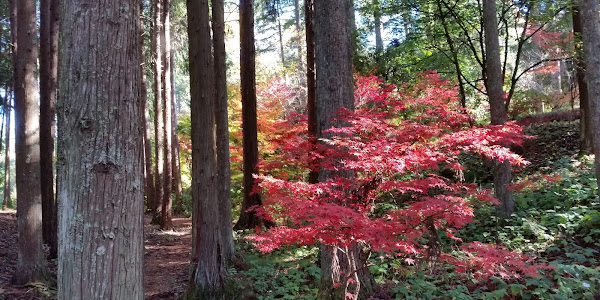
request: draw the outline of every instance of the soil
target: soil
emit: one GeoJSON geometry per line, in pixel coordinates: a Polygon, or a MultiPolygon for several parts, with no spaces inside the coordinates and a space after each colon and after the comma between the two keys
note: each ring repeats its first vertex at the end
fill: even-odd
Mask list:
{"type": "MultiPolygon", "coordinates": [[[[191,220],[187,218],[173,218],[174,231],[160,231],[156,225],[150,225],[150,217],[146,217],[145,222],[145,252],[144,256],[145,262],[145,299],[180,299],[188,283],[188,269],[191,247],[191,220]]],[[[18,256],[17,249],[16,215],[14,211],[7,212],[0,212],[0,300],[16,299],[21,300],[45,300],[56,299],[56,288],[51,284],[33,284],[25,286],[16,286],[10,282],[15,269],[18,256]]],[[[56,276],[56,266],[55,261],[49,260],[49,269],[52,277],[56,276]]]]}

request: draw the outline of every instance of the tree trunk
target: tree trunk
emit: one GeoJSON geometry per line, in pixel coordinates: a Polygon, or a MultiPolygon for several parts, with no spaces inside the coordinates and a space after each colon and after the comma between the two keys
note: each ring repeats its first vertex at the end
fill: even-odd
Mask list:
{"type": "Polygon", "coordinates": [[[155,191],[155,187],[154,183],[155,177],[152,161],[152,154],[151,133],[148,103],[146,70],[145,57],[145,49],[144,45],[142,19],[143,4],[140,2],[140,44],[139,51],[141,66],[140,98],[141,122],[141,126],[143,134],[144,156],[145,185],[146,207],[147,209],[152,210],[153,205],[156,203],[155,191]]]}
{"type": "Polygon", "coordinates": [[[42,225],[42,210],[40,180],[40,172],[39,123],[39,106],[37,70],[38,49],[37,44],[36,0],[18,0],[17,5],[17,16],[18,20],[17,35],[18,45],[14,62],[16,64],[15,97],[16,158],[17,207],[18,239],[18,249],[19,257],[13,280],[17,285],[45,279],[47,272],[43,250],[42,225]]]}
{"type": "MultiPolygon", "coordinates": [[[[316,97],[316,80],[315,57],[314,23],[314,0],[305,0],[305,17],[306,37],[307,55],[306,59],[307,63],[307,100],[308,122],[308,131],[314,143],[316,142],[317,132],[317,124],[316,97]]],[[[308,183],[318,183],[318,171],[312,169],[309,174],[308,183]]],[[[311,162],[311,164],[318,164],[318,162],[311,162]]]]}
{"type": "Polygon", "coordinates": [[[232,260],[235,255],[235,247],[233,237],[231,208],[231,184],[228,115],[226,69],[226,58],[224,16],[224,0],[212,0],[212,22],[213,36],[215,79],[215,86],[216,90],[215,107],[216,136],[217,156],[219,208],[219,213],[221,222],[221,239],[223,256],[228,261],[232,260]]]}
{"type": "Polygon", "coordinates": [[[172,54],[171,59],[171,65],[172,69],[171,74],[171,81],[172,85],[171,94],[172,122],[172,141],[171,145],[172,149],[172,188],[175,192],[175,203],[182,204],[182,194],[181,171],[180,165],[179,142],[177,130],[178,122],[178,113],[175,99],[174,74],[174,59],[172,54]]]}
{"type": "Polygon", "coordinates": [[[12,205],[10,205],[10,201],[10,144],[11,122],[11,107],[10,109],[11,103],[11,98],[8,98],[8,102],[6,106],[5,106],[7,122],[6,120],[6,127],[7,127],[6,131],[5,154],[4,187],[3,194],[4,192],[3,199],[3,204],[2,209],[5,210],[12,205]]]}
{"type": "Polygon", "coordinates": [[[172,200],[171,196],[172,184],[172,108],[171,90],[172,88],[171,75],[171,50],[170,27],[170,0],[163,0],[162,22],[161,39],[161,47],[163,68],[162,77],[163,88],[162,91],[162,98],[164,111],[163,114],[164,158],[164,163],[163,194],[161,214],[161,229],[165,230],[169,230],[173,228],[172,219],[172,200]]]}
{"type": "Polygon", "coordinates": [[[162,71],[161,38],[162,24],[161,20],[162,12],[162,0],[154,0],[153,21],[154,19],[152,49],[154,60],[154,81],[153,85],[154,103],[155,161],[155,197],[156,201],[151,208],[153,219],[153,223],[160,224],[160,218],[158,214],[158,209],[161,205],[164,196],[164,189],[163,185],[164,179],[164,122],[163,113],[164,109],[162,99],[162,71]]]}
{"type": "Polygon", "coordinates": [[[224,271],[225,261],[222,251],[219,213],[217,160],[215,135],[214,106],[216,93],[214,81],[210,27],[209,8],[208,0],[187,0],[190,69],[192,128],[192,194],[194,206],[193,215],[193,238],[192,261],[193,273],[190,283],[190,294],[196,298],[205,299],[217,299],[222,291],[225,275],[224,271]]]}
{"type": "MultiPolygon", "coordinates": [[[[17,73],[16,55],[18,42],[17,37],[17,13],[16,0],[9,0],[9,13],[10,27],[11,45],[12,73],[12,86],[11,93],[14,98],[14,93],[16,86],[16,79],[18,72],[17,73]]],[[[9,112],[8,116],[6,141],[5,160],[4,196],[3,197],[3,209],[5,210],[13,205],[9,203],[11,199],[10,192],[10,121],[11,117],[9,112]]],[[[9,111],[11,110],[9,100],[9,111]]]]}
{"type": "Polygon", "coordinates": [[[304,70],[303,44],[302,33],[302,28],[300,14],[300,7],[299,0],[294,0],[294,17],[296,33],[296,43],[298,54],[298,68],[300,71],[304,70]]]}
{"type": "MultiPolygon", "coordinates": [[[[583,49],[581,49],[581,44],[576,42],[575,45],[577,49],[574,60],[579,94],[580,105],[582,112],[580,122],[580,155],[589,153],[592,145],[592,129],[588,89],[585,74],[585,64],[583,56],[583,49]]],[[[581,16],[579,7],[577,5],[573,5],[572,10],[573,28],[573,32],[576,38],[581,39],[582,29],[581,16]]]]}
{"type": "Polygon", "coordinates": [[[600,103],[600,29],[598,24],[600,23],[598,12],[599,7],[597,1],[593,0],[578,0],[579,12],[581,16],[581,29],[586,70],[585,77],[587,82],[588,96],[589,94],[590,119],[592,131],[592,149],[596,156],[595,163],[597,180],[600,184],[600,103]]]}
{"type": "Polygon", "coordinates": [[[61,28],[60,71],[59,128],[58,193],[60,217],[59,232],[58,299],[144,299],[143,282],[143,169],[140,94],[141,69],[139,53],[139,2],[132,0],[110,0],[99,2],[87,2],[66,0],[62,3],[61,28]]]}
{"type": "MultiPolygon", "coordinates": [[[[502,125],[505,123],[507,116],[506,108],[504,99],[502,69],[500,58],[500,52],[498,32],[498,27],[495,0],[483,0],[483,19],[485,35],[486,61],[486,80],[485,82],[490,104],[491,123],[494,125],[502,125]]],[[[495,195],[501,203],[501,214],[505,217],[509,216],[514,210],[514,199],[509,187],[511,179],[511,165],[506,159],[505,161],[494,161],[494,187],[495,195]]]]}
{"type": "Polygon", "coordinates": [[[381,27],[382,26],[381,21],[381,5],[380,0],[373,0],[373,6],[375,10],[374,13],[374,19],[376,47],[376,56],[379,57],[383,51],[383,41],[381,27]]]}
{"type": "Polygon", "coordinates": [[[57,231],[56,208],[54,190],[54,172],[53,168],[54,160],[55,126],[58,68],[58,41],[59,9],[57,0],[40,0],[40,14],[41,18],[40,25],[40,97],[40,149],[43,149],[40,154],[41,173],[42,207],[42,212],[43,234],[44,242],[50,246],[50,257],[55,259],[57,252],[57,231]]]}
{"type": "MultiPolygon", "coordinates": [[[[323,134],[324,130],[333,126],[340,127],[346,125],[342,122],[333,120],[340,108],[354,109],[354,94],[352,56],[352,19],[347,15],[352,11],[348,8],[353,4],[348,0],[315,0],[314,5],[315,16],[314,22],[316,52],[317,82],[317,110],[318,121],[316,130],[319,138],[330,138],[333,133],[323,134]]],[[[346,293],[352,293],[359,299],[366,299],[371,296],[373,292],[372,279],[361,257],[361,252],[358,243],[341,251],[336,245],[325,245],[321,247],[321,266],[322,274],[318,299],[346,299],[346,293]],[[355,279],[352,284],[350,279],[355,279]]],[[[319,170],[319,182],[323,182],[332,177],[332,172],[327,170],[319,170]]],[[[352,172],[342,171],[337,176],[353,177],[352,172]]]]}
{"type": "Polygon", "coordinates": [[[249,229],[264,225],[263,219],[259,218],[254,210],[248,211],[253,207],[262,206],[262,202],[260,193],[253,193],[254,182],[255,182],[253,175],[259,173],[258,166],[257,114],[256,105],[256,89],[254,30],[254,12],[253,8],[254,0],[240,0],[240,31],[241,47],[240,51],[241,55],[240,65],[241,73],[242,119],[243,139],[243,182],[244,196],[240,216],[234,228],[235,230],[244,229],[249,229]]]}

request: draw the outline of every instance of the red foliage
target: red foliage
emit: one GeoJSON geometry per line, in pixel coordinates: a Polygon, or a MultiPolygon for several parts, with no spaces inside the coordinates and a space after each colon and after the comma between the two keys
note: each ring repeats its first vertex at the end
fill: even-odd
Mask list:
{"type": "MultiPolygon", "coordinates": [[[[473,221],[473,206],[486,202],[498,203],[488,190],[478,190],[476,186],[462,181],[463,167],[459,160],[459,153],[470,152],[492,159],[507,160],[514,165],[525,165],[525,160],[508,150],[509,145],[520,144],[523,136],[521,127],[514,123],[498,126],[469,127],[469,114],[460,108],[456,90],[435,72],[423,74],[420,82],[400,88],[385,84],[375,76],[357,77],[356,111],[341,110],[336,118],[342,118],[348,126],[328,129],[325,133],[335,133],[331,139],[322,139],[316,147],[307,139],[305,117],[293,115],[283,124],[276,126],[277,138],[271,141],[281,155],[278,162],[265,165],[265,169],[271,170],[271,176],[260,176],[260,185],[266,194],[264,215],[276,220],[281,225],[268,231],[258,233],[250,237],[261,251],[268,251],[292,244],[308,245],[318,243],[344,247],[363,241],[375,251],[383,251],[404,257],[409,261],[426,256],[427,245],[423,242],[430,233],[429,223],[459,244],[463,241],[453,235],[458,229],[473,221]],[[331,172],[333,179],[315,184],[305,183],[300,176],[290,177],[288,173],[281,171],[285,167],[297,170],[319,169],[331,172]],[[384,202],[397,207],[382,213],[375,213],[377,205],[384,202]],[[314,161],[319,161],[319,165],[310,165],[314,161]]],[[[501,253],[520,261],[504,266],[505,261],[487,260],[498,253],[483,244],[464,244],[465,251],[479,253],[483,262],[471,261],[474,267],[456,259],[452,260],[462,270],[482,267],[482,275],[501,272],[514,275],[534,272],[525,263],[525,258],[509,252],[501,253]]]]}

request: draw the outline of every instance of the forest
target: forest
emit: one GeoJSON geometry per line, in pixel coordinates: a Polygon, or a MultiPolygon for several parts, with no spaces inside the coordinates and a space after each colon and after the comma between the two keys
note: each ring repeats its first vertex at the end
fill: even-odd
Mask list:
{"type": "Polygon", "coordinates": [[[174,0],[0,0],[0,185],[3,194],[0,215],[0,299],[84,300],[185,299],[231,300],[274,299],[362,300],[421,299],[600,299],[600,159],[593,154],[600,153],[600,4],[595,0],[174,0]]]}

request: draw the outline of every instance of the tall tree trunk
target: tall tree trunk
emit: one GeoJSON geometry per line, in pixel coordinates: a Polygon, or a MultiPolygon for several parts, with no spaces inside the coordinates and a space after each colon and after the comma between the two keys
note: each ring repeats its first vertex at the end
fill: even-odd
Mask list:
{"type": "Polygon", "coordinates": [[[587,84],[589,100],[590,116],[592,139],[592,151],[596,154],[595,165],[596,178],[600,184],[600,49],[600,30],[599,26],[600,20],[598,13],[599,6],[596,0],[578,0],[579,12],[581,16],[581,29],[586,70],[585,76],[587,84]]]}
{"type": "MultiPolygon", "coordinates": [[[[333,126],[340,127],[346,125],[341,122],[332,120],[341,108],[354,109],[354,94],[352,56],[352,26],[349,15],[352,1],[346,0],[314,0],[314,22],[316,54],[317,80],[317,110],[318,121],[316,130],[319,138],[331,138],[333,133],[323,134],[323,130],[327,129],[333,126]]],[[[322,245],[321,250],[321,266],[322,274],[318,299],[346,299],[346,293],[352,293],[359,299],[366,299],[372,295],[373,290],[372,279],[366,267],[358,244],[342,249],[335,245],[322,245]]],[[[318,180],[322,183],[333,176],[332,171],[320,170],[318,180]]],[[[335,175],[351,177],[355,175],[350,172],[341,172],[335,175]]]]}
{"type": "Polygon", "coordinates": [[[151,127],[150,124],[147,88],[146,63],[145,65],[146,58],[143,35],[142,16],[143,18],[143,3],[140,2],[140,44],[139,51],[141,66],[140,70],[141,74],[140,91],[141,127],[143,134],[144,157],[145,185],[146,207],[151,211],[156,202],[154,181],[155,177],[152,161],[151,127]]]}
{"type": "Polygon", "coordinates": [[[253,193],[254,182],[255,182],[253,175],[259,173],[258,166],[258,155],[256,93],[255,55],[254,34],[254,12],[253,8],[254,0],[240,0],[240,6],[239,10],[240,16],[240,43],[241,47],[240,51],[241,55],[240,65],[241,73],[242,119],[243,139],[243,182],[244,196],[240,216],[234,228],[237,229],[248,229],[264,225],[263,219],[259,218],[254,210],[248,210],[253,207],[262,206],[262,202],[260,193],[253,193]]]}
{"type": "Polygon", "coordinates": [[[178,122],[178,111],[176,103],[176,99],[175,90],[174,68],[175,68],[173,55],[171,55],[171,65],[172,69],[171,74],[171,81],[172,85],[171,94],[172,120],[172,141],[171,145],[172,149],[172,188],[175,192],[175,203],[182,204],[182,194],[181,171],[180,165],[179,142],[177,130],[178,122]]]}
{"type": "Polygon", "coordinates": [[[7,122],[6,120],[7,127],[6,131],[5,154],[4,178],[3,203],[2,209],[5,210],[10,206],[10,145],[11,121],[11,101],[12,97],[10,97],[6,106],[5,105],[6,114],[7,122]]]}
{"type": "Polygon", "coordinates": [[[39,123],[39,94],[36,70],[38,56],[36,10],[36,0],[18,0],[17,5],[17,35],[18,45],[14,62],[16,63],[15,98],[16,157],[17,210],[18,236],[18,249],[19,257],[13,280],[17,285],[45,279],[47,272],[43,250],[42,225],[42,210],[40,180],[40,172],[39,123]]]}
{"type": "Polygon", "coordinates": [[[172,186],[172,103],[171,95],[172,97],[171,54],[170,23],[170,0],[163,0],[162,23],[162,28],[161,47],[163,68],[162,77],[163,88],[162,93],[163,108],[164,108],[163,116],[164,156],[164,163],[163,194],[161,216],[161,229],[165,230],[169,230],[173,228],[172,219],[172,200],[171,196],[172,186]]]}
{"type": "Polygon", "coordinates": [[[156,201],[151,208],[153,219],[153,223],[160,224],[160,217],[158,211],[164,196],[164,189],[163,185],[164,179],[164,122],[163,113],[164,109],[162,99],[162,63],[161,46],[162,41],[161,37],[162,25],[161,19],[162,13],[162,4],[163,0],[154,0],[153,14],[153,37],[152,46],[154,69],[154,80],[153,84],[154,104],[154,120],[155,154],[155,197],[156,201]]]}
{"type": "MultiPolygon", "coordinates": [[[[574,61],[578,86],[580,106],[582,111],[580,122],[580,154],[585,154],[589,152],[592,146],[592,128],[588,90],[585,74],[585,64],[581,44],[576,42],[576,53],[574,61]]],[[[573,5],[572,10],[573,28],[573,32],[576,37],[580,41],[582,33],[582,24],[580,10],[577,5],[573,5]]]]}
{"type": "Polygon", "coordinates": [[[58,64],[58,39],[59,13],[58,0],[40,0],[40,68],[40,149],[44,149],[40,153],[41,175],[42,205],[42,212],[43,234],[44,242],[50,246],[50,257],[55,259],[57,252],[57,231],[56,208],[54,190],[54,172],[53,168],[54,162],[55,124],[57,88],[58,64]]]}
{"type": "Polygon", "coordinates": [[[60,217],[59,230],[58,299],[144,299],[143,282],[143,166],[140,97],[141,70],[139,53],[139,2],[132,0],[113,0],[90,2],[64,0],[61,18],[60,71],[59,128],[58,193],[60,217]]]}
{"type": "MultiPolygon", "coordinates": [[[[317,126],[316,95],[316,80],[315,57],[314,17],[314,0],[305,0],[305,15],[306,39],[307,55],[306,59],[307,63],[307,100],[308,122],[308,131],[314,143],[316,142],[317,132],[317,126]]],[[[318,171],[312,169],[309,174],[308,183],[318,183],[318,171]]],[[[311,164],[318,164],[318,162],[311,162],[311,164]]]]}
{"type": "Polygon", "coordinates": [[[294,0],[294,17],[296,33],[296,43],[298,54],[298,68],[300,71],[304,70],[303,44],[302,31],[302,27],[300,13],[300,7],[299,0],[294,0]]]}
{"type": "Polygon", "coordinates": [[[217,160],[215,135],[214,106],[216,93],[213,74],[214,70],[211,42],[209,10],[208,0],[188,0],[187,4],[190,68],[192,128],[192,194],[194,206],[193,215],[193,238],[192,261],[193,273],[189,292],[197,298],[206,299],[218,299],[222,291],[225,275],[224,271],[225,261],[222,251],[219,213],[217,160]]]}
{"type": "Polygon", "coordinates": [[[383,51],[383,41],[381,27],[382,27],[381,20],[381,5],[380,0],[373,0],[374,16],[375,37],[376,39],[376,53],[377,57],[379,57],[383,51]]]}
{"type": "Polygon", "coordinates": [[[283,31],[281,21],[279,14],[279,8],[277,11],[278,35],[279,35],[280,52],[280,56],[282,67],[283,68],[285,68],[286,64],[285,59],[285,55],[283,39],[283,31]]]}
{"type": "MultiPolygon", "coordinates": [[[[495,0],[483,0],[483,18],[485,39],[486,59],[486,71],[485,69],[486,78],[485,82],[490,104],[491,123],[494,125],[503,125],[506,121],[507,115],[504,97],[503,87],[502,66],[500,58],[500,52],[498,32],[498,25],[496,11],[496,4],[495,0]]],[[[514,210],[514,199],[509,187],[511,179],[511,167],[509,161],[494,161],[494,187],[495,195],[501,203],[501,214],[505,217],[509,216],[514,210]]]]}
{"type": "Polygon", "coordinates": [[[221,235],[222,251],[224,258],[228,261],[232,260],[235,255],[235,247],[233,238],[232,221],[230,157],[229,140],[228,105],[226,73],[226,63],[224,5],[224,0],[212,0],[212,20],[215,76],[215,86],[216,90],[215,105],[216,139],[217,157],[219,208],[219,213],[221,222],[221,235]]]}

